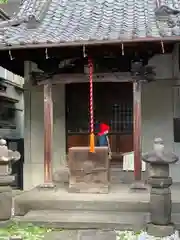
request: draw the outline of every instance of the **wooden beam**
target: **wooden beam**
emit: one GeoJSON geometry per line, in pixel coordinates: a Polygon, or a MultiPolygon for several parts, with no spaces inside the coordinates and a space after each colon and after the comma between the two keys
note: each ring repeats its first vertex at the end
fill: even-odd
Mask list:
{"type": "MultiPolygon", "coordinates": [[[[94,74],[93,77],[93,82],[103,82],[101,83],[110,82],[115,82],[119,83],[128,82],[132,82],[133,80],[129,72],[119,72],[115,73],[104,73],[94,74]]],[[[51,80],[51,84],[55,85],[58,84],[64,84],[77,83],[81,83],[88,82],[89,81],[88,76],[89,75],[83,74],[56,74],[58,75],[54,75],[51,80]]],[[[177,78],[155,78],[156,81],[161,81],[161,80],[165,81],[177,80],[177,78]]],[[[45,80],[39,81],[38,80],[37,85],[43,85],[48,83],[49,81],[49,79],[45,80]]]]}
{"type": "MultiPolygon", "coordinates": [[[[94,74],[93,77],[93,82],[127,82],[132,81],[132,78],[129,72],[118,72],[116,73],[104,73],[94,74]]],[[[65,84],[76,83],[80,83],[89,82],[89,78],[87,74],[57,74],[52,77],[51,83],[54,84],[65,84]]],[[[38,81],[37,85],[43,85],[50,81],[48,80],[38,81]]]]}
{"type": "Polygon", "coordinates": [[[52,84],[49,82],[47,82],[44,86],[44,183],[47,184],[52,182],[52,165],[53,149],[52,151],[53,140],[52,136],[53,132],[53,110],[52,91],[52,84]]]}
{"type": "Polygon", "coordinates": [[[142,168],[141,161],[141,152],[142,148],[141,143],[141,132],[142,134],[141,125],[141,117],[142,119],[141,112],[141,91],[142,85],[141,87],[142,82],[140,81],[135,81],[133,84],[133,139],[134,157],[134,175],[135,181],[140,181],[141,179],[141,166],[142,168]]]}
{"type": "Polygon", "coordinates": [[[84,41],[66,42],[52,43],[32,44],[34,43],[26,44],[18,44],[10,45],[0,44],[0,51],[11,50],[19,50],[23,49],[28,50],[26,49],[54,48],[65,48],[67,49],[69,47],[83,47],[84,45],[93,47],[97,46],[98,47],[104,46],[103,45],[110,48],[111,45],[119,45],[123,43],[124,44],[138,44],[143,43],[141,44],[148,43],[157,43],[161,41],[165,42],[166,43],[175,43],[180,41],[180,37],[178,36],[170,36],[168,37],[146,37],[130,39],[126,39],[122,40],[123,39],[111,40],[100,40],[88,41],[90,40],[84,41]]]}

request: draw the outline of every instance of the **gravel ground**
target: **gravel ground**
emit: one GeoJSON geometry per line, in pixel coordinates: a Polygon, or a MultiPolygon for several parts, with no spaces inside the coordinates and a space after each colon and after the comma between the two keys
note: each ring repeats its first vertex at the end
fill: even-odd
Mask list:
{"type": "Polygon", "coordinates": [[[130,231],[116,231],[117,235],[117,236],[116,240],[180,240],[179,233],[177,230],[173,235],[166,237],[161,238],[159,237],[150,236],[145,232],[141,232],[140,234],[136,234],[130,231]]]}

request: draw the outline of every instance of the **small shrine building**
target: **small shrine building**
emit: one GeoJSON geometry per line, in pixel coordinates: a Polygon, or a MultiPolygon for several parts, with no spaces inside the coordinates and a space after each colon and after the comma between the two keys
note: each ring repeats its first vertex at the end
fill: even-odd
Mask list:
{"type": "MultiPolygon", "coordinates": [[[[160,137],[165,140],[166,147],[180,155],[180,116],[179,73],[180,65],[179,61],[180,21],[180,3],[176,0],[140,0],[136,1],[126,0],[93,0],[89,1],[83,0],[76,1],[72,0],[24,0],[21,4],[19,11],[12,19],[0,23],[0,65],[25,78],[24,92],[25,120],[24,148],[25,150],[23,175],[24,179],[24,189],[29,189],[44,182],[44,178],[50,177],[51,167],[54,171],[66,162],[68,149],[73,146],[88,146],[89,142],[89,77],[88,58],[93,66],[94,114],[94,123],[105,122],[110,125],[110,141],[112,153],[111,167],[122,169],[122,154],[134,151],[137,159],[135,166],[135,177],[139,178],[140,168],[138,164],[140,156],[142,139],[142,151],[148,151],[152,144],[154,137],[160,137]],[[141,111],[134,109],[133,100],[136,95],[132,92],[135,81],[141,81],[141,100],[139,104],[141,111]],[[133,124],[136,118],[138,125],[133,124]]],[[[180,182],[180,164],[171,166],[171,173],[174,182],[180,182]]]]}

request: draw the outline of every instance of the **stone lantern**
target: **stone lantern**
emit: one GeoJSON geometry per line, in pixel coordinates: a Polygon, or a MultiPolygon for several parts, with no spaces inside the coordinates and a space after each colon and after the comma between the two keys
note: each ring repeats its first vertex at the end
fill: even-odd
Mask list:
{"type": "Polygon", "coordinates": [[[142,155],[142,160],[149,164],[149,177],[148,182],[151,186],[150,197],[150,222],[147,226],[147,233],[154,236],[163,237],[172,235],[175,231],[174,226],[171,221],[171,210],[172,206],[171,199],[171,192],[170,187],[172,184],[172,179],[169,175],[169,165],[178,162],[178,157],[174,153],[165,151],[164,146],[163,140],[160,138],[154,138],[154,148],[152,152],[146,153],[142,155]]]}
{"type": "Polygon", "coordinates": [[[7,220],[11,218],[12,198],[12,192],[11,185],[15,178],[12,174],[11,176],[12,168],[12,163],[20,159],[20,153],[16,151],[9,150],[7,146],[6,140],[2,139],[0,139],[0,210],[0,221],[2,221],[7,220]]]}

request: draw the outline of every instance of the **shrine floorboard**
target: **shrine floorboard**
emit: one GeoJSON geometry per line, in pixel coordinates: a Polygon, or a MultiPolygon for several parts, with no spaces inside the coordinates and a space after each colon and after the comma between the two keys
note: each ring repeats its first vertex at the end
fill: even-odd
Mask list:
{"type": "MultiPolygon", "coordinates": [[[[107,229],[118,229],[122,230],[126,229],[139,230],[145,227],[145,223],[149,221],[149,187],[145,190],[140,190],[133,192],[130,189],[128,184],[115,184],[111,186],[109,194],[90,194],[68,193],[66,187],[52,190],[40,190],[36,188],[30,191],[22,193],[15,197],[15,220],[22,222],[28,222],[40,225],[53,226],[51,227],[74,229],[76,228],[81,229],[90,229],[94,228],[107,229]]],[[[176,225],[179,230],[180,228],[180,184],[174,184],[172,187],[172,220],[176,225]]]]}

